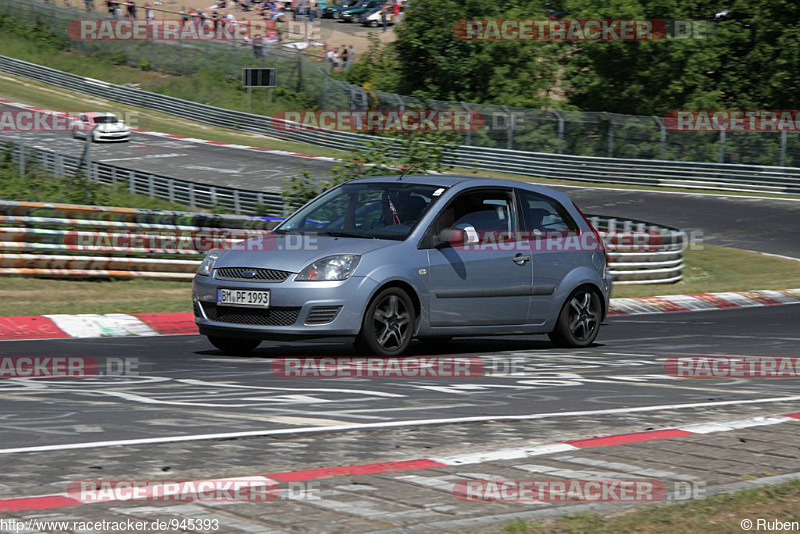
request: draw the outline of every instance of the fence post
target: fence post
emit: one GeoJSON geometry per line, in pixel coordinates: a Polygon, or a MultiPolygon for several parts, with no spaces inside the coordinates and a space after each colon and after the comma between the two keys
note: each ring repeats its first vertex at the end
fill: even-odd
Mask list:
{"type": "Polygon", "coordinates": [[[719,163],[724,163],[725,159],[725,151],[726,135],[726,131],[724,130],[720,130],[719,145],[719,163]]]}
{"type": "Polygon", "coordinates": [[[148,195],[151,199],[155,197],[154,177],[151,173],[148,177],[148,195]]]}
{"type": "Polygon", "coordinates": [[[234,189],[233,192],[234,209],[234,213],[238,215],[239,214],[241,213],[241,205],[240,192],[238,189],[234,189]]]}
{"type": "Polygon", "coordinates": [[[659,151],[659,159],[663,160],[666,159],[665,148],[667,131],[664,122],[662,118],[657,116],[653,116],[653,118],[659,127],[660,128],[659,151]]]}
{"type": "Polygon", "coordinates": [[[507,117],[507,144],[506,148],[509,150],[513,150],[513,114],[507,106],[501,106],[501,109],[506,113],[507,117]]]}
{"type": "Polygon", "coordinates": [[[614,127],[613,118],[608,117],[608,130],[607,135],[608,139],[607,152],[607,157],[612,158],[614,153],[614,127]]]}
{"type": "Polygon", "coordinates": [[[196,198],[195,185],[192,183],[188,183],[189,191],[189,206],[194,207],[196,207],[196,198]]]}
{"type": "Polygon", "coordinates": [[[169,202],[175,202],[174,185],[174,180],[170,179],[169,178],[167,183],[168,189],[168,198],[169,202]]]}
{"type": "Polygon", "coordinates": [[[132,169],[128,174],[129,178],[129,192],[131,193],[135,193],[135,173],[132,169]]]}
{"type": "Polygon", "coordinates": [[[112,185],[116,187],[117,181],[117,168],[115,167],[111,167],[111,177],[112,185]]]}
{"type": "Polygon", "coordinates": [[[209,189],[212,207],[214,207],[217,203],[217,194],[216,187],[212,186],[209,189]]]}
{"type": "Polygon", "coordinates": [[[22,133],[20,130],[18,137],[19,155],[19,173],[20,177],[24,176],[25,172],[25,154],[22,133]]]}
{"type": "Polygon", "coordinates": [[[329,79],[327,75],[323,72],[323,87],[320,96],[320,110],[327,110],[327,103],[328,91],[329,79]]]}
{"type": "Polygon", "coordinates": [[[564,138],[565,126],[565,121],[562,113],[558,110],[553,109],[552,112],[556,117],[558,121],[558,136],[557,153],[562,155],[563,151],[564,138]]]}
{"type": "Polygon", "coordinates": [[[303,93],[303,54],[299,51],[297,52],[298,62],[297,69],[298,75],[297,73],[298,79],[298,92],[303,93]]]}
{"type": "Polygon", "coordinates": [[[780,152],[779,165],[783,167],[785,164],[786,159],[787,139],[788,131],[784,129],[781,131],[780,146],[780,152]]]}
{"type": "MultiPolygon", "coordinates": [[[[472,144],[472,131],[471,126],[467,130],[464,135],[465,144],[469,146],[472,144]]],[[[464,109],[469,114],[471,113],[471,109],[468,104],[462,101],[463,102],[459,102],[464,109]]],[[[470,114],[470,121],[471,123],[472,117],[470,114]]]]}

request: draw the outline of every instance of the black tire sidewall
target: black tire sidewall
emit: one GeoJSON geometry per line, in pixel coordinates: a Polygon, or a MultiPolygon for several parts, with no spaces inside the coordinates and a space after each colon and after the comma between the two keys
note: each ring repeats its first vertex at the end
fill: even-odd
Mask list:
{"type": "Polygon", "coordinates": [[[555,330],[550,335],[550,339],[560,346],[571,347],[586,347],[591,345],[594,341],[599,333],[600,328],[601,306],[600,298],[596,291],[583,287],[575,290],[571,293],[565,301],[559,316],[555,330]],[[569,308],[571,300],[578,294],[588,290],[598,310],[598,325],[593,334],[588,340],[578,340],[569,329],[569,308]]]}
{"type": "Polygon", "coordinates": [[[356,345],[374,354],[382,356],[398,356],[405,352],[410,345],[416,325],[416,315],[412,300],[407,293],[403,289],[395,287],[390,287],[377,294],[370,302],[366,310],[362,323],[362,327],[356,341],[356,345]],[[389,295],[395,295],[402,300],[404,305],[410,314],[410,319],[409,332],[402,346],[393,351],[388,351],[377,343],[375,332],[373,319],[376,307],[389,295]]]}

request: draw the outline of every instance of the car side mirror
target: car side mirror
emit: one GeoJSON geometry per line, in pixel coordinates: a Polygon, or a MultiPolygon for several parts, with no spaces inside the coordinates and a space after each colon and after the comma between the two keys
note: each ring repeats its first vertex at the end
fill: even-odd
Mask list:
{"type": "Polygon", "coordinates": [[[442,229],[439,233],[437,243],[438,246],[462,246],[476,244],[479,242],[479,237],[475,228],[471,226],[468,226],[464,228],[450,228],[442,229]]]}

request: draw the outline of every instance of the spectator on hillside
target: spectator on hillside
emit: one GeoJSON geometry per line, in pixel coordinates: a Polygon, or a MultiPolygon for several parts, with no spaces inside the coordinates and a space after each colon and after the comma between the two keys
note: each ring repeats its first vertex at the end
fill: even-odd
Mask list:
{"type": "Polygon", "coordinates": [[[353,45],[349,45],[348,55],[348,59],[350,64],[351,65],[355,63],[356,53],[353,47],[353,45]]]}
{"type": "Polygon", "coordinates": [[[89,12],[93,10],[94,8],[94,4],[93,0],[84,0],[84,5],[87,12],[89,12]]]}
{"type": "Polygon", "coordinates": [[[190,19],[190,12],[188,11],[187,10],[186,6],[182,6],[181,11],[180,9],[181,21],[181,29],[182,29],[189,23],[190,19]]]}
{"type": "Polygon", "coordinates": [[[386,32],[388,28],[388,9],[385,5],[381,8],[380,12],[381,20],[383,28],[383,31],[386,32]]]}
{"type": "Polygon", "coordinates": [[[349,67],[349,51],[347,47],[348,46],[343,46],[343,49],[341,55],[343,68],[345,68],[349,67]]]}

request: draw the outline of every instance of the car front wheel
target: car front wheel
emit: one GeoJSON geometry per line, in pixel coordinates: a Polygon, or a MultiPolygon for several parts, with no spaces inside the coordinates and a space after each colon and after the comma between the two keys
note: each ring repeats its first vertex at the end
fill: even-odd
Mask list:
{"type": "Polygon", "coordinates": [[[602,308],[600,297],[597,292],[587,287],[579,287],[567,299],[560,313],[554,330],[547,335],[553,343],[560,347],[586,347],[593,343],[599,332],[602,314],[602,308]]]}
{"type": "Polygon", "coordinates": [[[379,293],[371,302],[366,311],[360,332],[356,340],[356,345],[361,349],[380,356],[394,356],[402,354],[408,347],[413,336],[416,322],[416,317],[413,302],[407,293],[399,288],[387,288],[379,293]]]}
{"type": "Polygon", "coordinates": [[[208,339],[211,344],[219,350],[227,354],[238,355],[246,355],[252,352],[261,342],[261,340],[255,339],[242,339],[213,336],[208,336],[208,339]]]}

